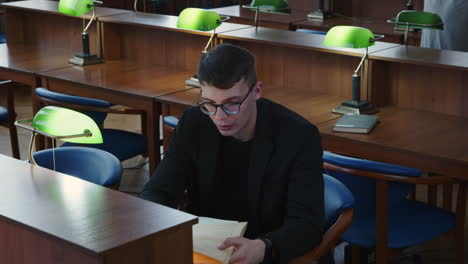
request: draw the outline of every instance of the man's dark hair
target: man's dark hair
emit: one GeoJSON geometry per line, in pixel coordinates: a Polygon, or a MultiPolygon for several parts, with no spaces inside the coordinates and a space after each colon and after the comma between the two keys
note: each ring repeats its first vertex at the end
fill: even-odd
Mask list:
{"type": "Polygon", "coordinates": [[[255,84],[256,80],[256,70],[255,59],[253,55],[245,49],[231,44],[220,44],[203,56],[202,57],[198,65],[198,77],[202,85],[210,85],[220,89],[228,89],[234,86],[238,82],[239,82],[242,78],[249,87],[255,84]]]}

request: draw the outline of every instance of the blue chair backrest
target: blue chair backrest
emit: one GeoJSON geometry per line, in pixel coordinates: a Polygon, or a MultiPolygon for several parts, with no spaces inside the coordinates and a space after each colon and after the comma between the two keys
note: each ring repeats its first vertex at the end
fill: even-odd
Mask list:
{"type": "MultiPolygon", "coordinates": [[[[108,108],[112,106],[112,104],[106,101],[95,99],[64,94],[48,90],[48,89],[40,87],[35,89],[35,93],[39,96],[47,99],[67,103],[95,107],[108,108]]],[[[104,121],[107,116],[107,112],[83,111],[79,111],[87,115],[91,118],[100,126],[104,121]]]]}
{"type": "Polygon", "coordinates": [[[349,189],[342,183],[336,179],[328,175],[323,174],[324,180],[324,192],[325,214],[325,229],[328,230],[336,221],[340,215],[343,210],[354,207],[354,199],[353,195],[349,189]]]}
{"type": "Polygon", "coordinates": [[[325,35],[326,35],[327,32],[313,30],[305,29],[297,29],[296,32],[300,32],[312,34],[325,35]]]}
{"type": "MultiPolygon", "coordinates": [[[[324,170],[324,172],[336,178],[345,184],[352,193],[353,193],[355,201],[355,213],[362,213],[375,214],[375,180],[369,178],[337,172],[329,170],[324,170]]],[[[336,154],[326,151],[323,152],[323,161],[332,164],[339,166],[356,169],[381,173],[417,177],[422,175],[421,171],[417,169],[391,164],[367,160],[349,157],[336,154]]],[[[389,205],[396,204],[405,198],[412,191],[412,185],[408,184],[393,182],[389,183],[388,193],[389,205]]]]}
{"type": "Polygon", "coordinates": [[[177,117],[171,116],[165,116],[163,119],[163,123],[169,126],[170,127],[175,128],[177,126],[179,119],[177,117]]]}
{"type": "Polygon", "coordinates": [[[120,161],[115,156],[108,152],[94,148],[82,147],[66,147],[62,148],[48,149],[34,153],[34,159],[39,166],[54,170],[54,153],[55,151],[56,171],[64,173],[93,183],[104,186],[116,184],[120,179],[122,173],[122,169],[120,161]]]}
{"type": "Polygon", "coordinates": [[[4,32],[0,32],[0,44],[5,43],[6,43],[6,36],[4,32]]]}

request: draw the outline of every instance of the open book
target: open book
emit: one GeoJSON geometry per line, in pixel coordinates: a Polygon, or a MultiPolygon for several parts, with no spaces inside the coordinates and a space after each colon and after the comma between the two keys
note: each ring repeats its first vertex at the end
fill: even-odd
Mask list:
{"type": "Polygon", "coordinates": [[[199,217],[199,223],[193,226],[193,250],[199,253],[217,260],[223,263],[228,263],[230,257],[234,248],[231,247],[224,250],[219,250],[218,247],[226,238],[231,237],[243,236],[248,222],[229,221],[211,218],[199,217]]]}

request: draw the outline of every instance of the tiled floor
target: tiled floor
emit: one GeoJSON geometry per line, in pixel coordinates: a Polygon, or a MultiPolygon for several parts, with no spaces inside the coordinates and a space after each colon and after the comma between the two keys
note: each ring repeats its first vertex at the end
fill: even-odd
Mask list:
{"type": "MultiPolygon", "coordinates": [[[[436,264],[455,263],[454,258],[454,245],[451,234],[447,234],[427,243],[413,248],[407,249],[401,257],[393,259],[391,263],[412,263],[412,259],[408,255],[415,253],[420,255],[424,263],[429,264],[436,264]]],[[[147,164],[140,168],[134,168],[147,161],[143,157],[138,157],[123,163],[124,171],[120,191],[126,192],[132,194],[138,193],[149,177],[147,164]]],[[[15,91],[15,103],[18,119],[27,118],[32,117],[30,90],[25,87],[18,87],[15,91]]],[[[123,128],[132,131],[139,132],[140,126],[140,119],[124,115],[125,116],[110,115],[106,121],[106,127],[123,128]]],[[[8,129],[0,126],[0,154],[11,155],[8,129]]],[[[18,128],[21,156],[22,159],[27,159],[27,150],[29,139],[29,132],[18,128]]],[[[343,262],[342,246],[340,246],[336,252],[335,256],[337,264],[343,262]]],[[[468,219],[465,225],[465,244],[467,248],[466,253],[467,255],[465,263],[468,263],[468,219]]],[[[4,106],[4,91],[0,91],[0,104],[4,106]]]]}

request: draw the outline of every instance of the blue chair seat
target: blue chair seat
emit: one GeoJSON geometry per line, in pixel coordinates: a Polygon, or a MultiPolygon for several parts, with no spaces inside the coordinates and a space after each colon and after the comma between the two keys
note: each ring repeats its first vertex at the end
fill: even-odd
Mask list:
{"type": "MultiPolygon", "coordinates": [[[[448,211],[421,202],[410,200],[402,200],[399,204],[395,204],[389,208],[388,237],[388,248],[401,249],[416,245],[434,238],[448,231],[455,226],[455,215],[448,211]]],[[[356,245],[367,248],[374,248],[376,244],[376,219],[375,214],[370,214],[366,212],[355,210],[352,224],[343,235],[342,239],[347,242],[356,245]]]]}
{"type": "MultiPolygon", "coordinates": [[[[147,153],[147,138],[143,135],[126,131],[113,129],[103,129],[102,133],[104,141],[102,144],[91,144],[87,146],[106,151],[111,153],[117,157],[121,161],[123,161],[136,156],[142,153],[147,153]]],[[[61,147],[81,146],[79,144],[66,142],[61,147]]]]}
{"type": "Polygon", "coordinates": [[[0,106],[0,123],[3,123],[8,120],[8,113],[6,108],[0,106]]]}
{"type": "MultiPolygon", "coordinates": [[[[95,148],[77,147],[68,147],[66,148],[55,148],[55,159],[56,171],[64,173],[93,183],[104,186],[114,185],[120,182],[122,171],[121,162],[113,155],[107,152],[95,148]]],[[[34,153],[34,159],[38,165],[49,169],[53,169],[53,149],[48,149],[34,153]]]]}

